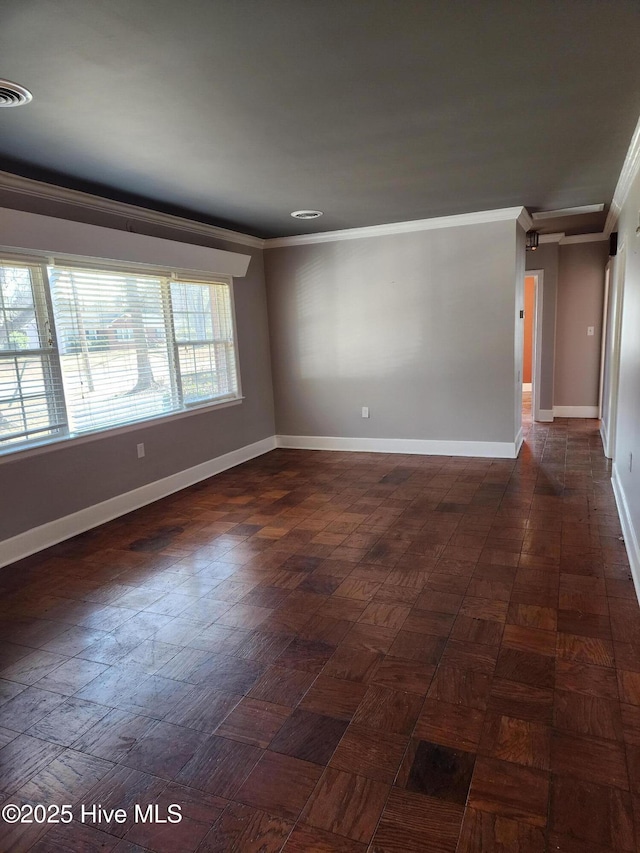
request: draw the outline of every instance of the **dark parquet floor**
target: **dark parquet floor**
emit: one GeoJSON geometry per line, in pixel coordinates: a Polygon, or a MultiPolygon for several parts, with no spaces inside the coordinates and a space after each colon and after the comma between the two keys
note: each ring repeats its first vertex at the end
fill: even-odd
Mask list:
{"type": "Polygon", "coordinates": [[[636,851],[640,835],[640,617],[596,420],[575,420],[533,425],[527,416],[525,444],[517,461],[278,450],[0,571],[0,797],[2,805],[71,804],[72,823],[0,824],[1,851],[144,853],[512,853],[636,851]],[[181,823],[136,822],[134,804],[155,805],[161,818],[171,803],[181,806],[181,823]],[[102,805],[102,820],[81,813],[80,805],[102,805]],[[115,808],[123,809],[124,823],[106,819],[115,808]]]}

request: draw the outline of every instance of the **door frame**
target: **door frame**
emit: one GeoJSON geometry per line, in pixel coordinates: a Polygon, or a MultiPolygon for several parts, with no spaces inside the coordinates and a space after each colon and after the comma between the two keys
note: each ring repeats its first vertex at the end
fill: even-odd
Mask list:
{"type": "Polygon", "coordinates": [[[611,258],[608,259],[605,269],[604,295],[602,317],[602,327],[600,364],[599,379],[598,406],[598,418],[602,420],[604,405],[604,384],[605,366],[607,350],[607,335],[610,295],[610,285],[612,266],[611,258]]]}
{"type": "Polygon", "coordinates": [[[532,355],[532,417],[534,421],[540,421],[540,381],[542,361],[542,326],[544,291],[544,269],[525,270],[525,278],[531,277],[535,278],[534,294],[534,309],[532,339],[533,350],[532,355]]]}
{"type": "MultiPolygon", "coordinates": [[[[618,249],[613,268],[613,275],[609,275],[608,305],[607,310],[611,315],[611,337],[607,336],[606,347],[606,354],[609,359],[609,377],[607,398],[602,403],[602,414],[607,416],[603,421],[606,425],[606,433],[601,429],[605,456],[615,461],[620,363],[622,320],[624,293],[624,281],[626,258],[626,251],[623,243],[618,249]]],[[[602,331],[607,335],[607,327],[602,331]]]]}

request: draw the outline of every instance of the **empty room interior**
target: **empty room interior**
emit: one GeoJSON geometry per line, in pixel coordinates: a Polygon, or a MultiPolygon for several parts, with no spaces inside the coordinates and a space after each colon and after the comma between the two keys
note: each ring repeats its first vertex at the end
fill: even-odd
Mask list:
{"type": "Polygon", "coordinates": [[[4,0],[0,47],[0,853],[634,853],[640,846],[640,9],[636,0],[484,0],[479,4],[378,0],[4,0]]]}

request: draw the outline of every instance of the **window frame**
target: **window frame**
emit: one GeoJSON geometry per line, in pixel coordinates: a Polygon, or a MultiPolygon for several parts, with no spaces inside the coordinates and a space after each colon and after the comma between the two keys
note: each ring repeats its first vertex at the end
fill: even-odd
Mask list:
{"type": "MultiPolygon", "coordinates": [[[[43,379],[46,391],[44,396],[51,426],[39,430],[13,434],[16,439],[36,432],[35,438],[27,438],[18,445],[0,446],[0,454],[16,452],[33,444],[47,443],[61,439],[68,435],[68,415],[64,393],[60,360],[46,263],[43,259],[7,257],[4,253],[0,258],[0,266],[4,267],[12,265],[26,267],[29,271],[35,321],[41,345],[24,349],[0,350],[1,361],[33,356],[41,359],[43,379]],[[38,437],[36,433],[42,433],[49,430],[54,434],[44,437],[38,437]],[[33,277],[32,270],[37,270],[37,277],[33,277]],[[47,339],[47,345],[42,344],[47,339]]],[[[20,395],[21,401],[28,398],[24,395],[20,395]]]]}
{"type": "MultiPolygon", "coordinates": [[[[137,430],[159,423],[171,421],[241,404],[243,399],[233,276],[226,274],[206,273],[202,271],[160,268],[156,266],[132,262],[121,262],[77,256],[19,254],[15,249],[4,252],[0,246],[0,261],[39,268],[43,292],[33,296],[38,325],[43,321],[47,325],[52,346],[41,350],[3,351],[3,355],[9,356],[41,352],[49,356],[51,367],[59,383],[65,423],[60,426],[56,434],[43,438],[39,437],[6,447],[0,441],[0,464],[20,457],[39,454],[51,450],[102,439],[137,430]],[[69,429],[69,413],[65,396],[55,316],[53,310],[51,286],[47,266],[81,266],[89,270],[160,276],[164,317],[170,361],[171,381],[177,386],[180,409],[117,424],[74,432],[69,429]],[[199,401],[185,402],[182,390],[182,379],[180,375],[171,292],[171,282],[195,283],[202,286],[220,284],[228,286],[233,344],[232,348],[236,381],[236,394],[199,401]]],[[[54,395],[47,400],[49,406],[55,405],[54,395]]]]}
{"type": "MultiPolygon", "coordinates": [[[[180,347],[201,344],[217,345],[216,339],[199,341],[177,339],[175,329],[175,318],[172,304],[171,287],[172,283],[183,283],[203,286],[208,285],[223,284],[229,286],[230,302],[230,313],[233,348],[233,363],[236,380],[236,397],[242,395],[238,348],[235,308],[235,299],[232,276],[222,276],[210,281],[202,278],[198,279],[177,275],[163,283],[163,289],[166,288],[166,299],[171,337],[173,366],[178,393],[184,409],[187,410],[205,405],[207,401],[199,401],[185,402],[182,378],[180,370],[180,347]]],[[[228,395],[221,399],[228,399],[228,395]]]]}

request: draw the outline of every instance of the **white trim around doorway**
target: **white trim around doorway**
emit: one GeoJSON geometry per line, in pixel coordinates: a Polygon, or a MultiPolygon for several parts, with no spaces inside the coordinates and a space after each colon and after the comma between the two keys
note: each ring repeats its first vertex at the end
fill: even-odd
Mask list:
{"type": "Polygon", "coordinates": [[[531,385],[532,397],[532,416],[534,421],[548,422],[548,413],[540,408],[540,383],[542,360],[542,325],[544,290],[544,269],[525,270],[525,278],[532,276],[535,280],[534,303],[533,338],[532,371],[532,381],[531,385]]]}

